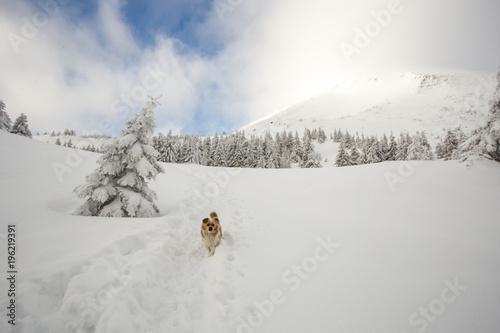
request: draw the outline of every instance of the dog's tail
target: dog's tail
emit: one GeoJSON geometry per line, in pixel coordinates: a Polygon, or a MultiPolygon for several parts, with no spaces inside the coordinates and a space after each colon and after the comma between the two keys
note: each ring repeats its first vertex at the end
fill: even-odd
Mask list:
{"type": "Polygon", "coordinates": [[[215,221],[219,223],[219,221],[218,216],[216,212],[212,211],[210,214],[210,218],[214,219],[215,221]]]}

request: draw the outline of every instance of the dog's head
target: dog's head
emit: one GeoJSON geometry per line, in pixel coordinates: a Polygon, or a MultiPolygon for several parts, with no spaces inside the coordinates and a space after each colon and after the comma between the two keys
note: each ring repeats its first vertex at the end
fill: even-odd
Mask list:
{"type": "Polygon", "coordinates": [[[217,221],[213,220],[215,219],[206,218],[204,220],[203,218],[202,228],[201,226],[202,230],[203,230],[210,233],[217,233],[219,230],[220,226],[217,219],[217,221]]]}

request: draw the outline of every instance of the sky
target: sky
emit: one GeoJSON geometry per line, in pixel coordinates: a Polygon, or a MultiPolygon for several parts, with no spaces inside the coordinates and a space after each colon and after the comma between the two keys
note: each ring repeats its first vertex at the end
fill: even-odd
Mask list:
{"type": "Polygon", "coordinates": [[[285,108],[326,89],[342,78],[355,75],[380,75],[410,71],[426,72],[444,69],[495,72],[500,64],[499,19],[500,1],[493,0],[224,0],[19,0],[0,2],[0,95],[12,120],[22,113],[26,113],[32,133],[72,128],[79,134],[105,134],[118,135],[128,120],[143,107],[148,96],[162,96],[155,112],[158,131],[186,134],[210,134],[234,131],[248,123],[285,108]]]}

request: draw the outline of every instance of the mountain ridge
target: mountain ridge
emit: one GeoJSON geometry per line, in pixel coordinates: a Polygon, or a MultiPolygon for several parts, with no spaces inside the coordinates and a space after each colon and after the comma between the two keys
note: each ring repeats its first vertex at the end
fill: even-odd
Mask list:
{"type": "Polygon", "coordinates": [[[330,89],[295,104],[281,111],[274,113],[241,127],[247,134],[260,136],[269,131],[273,134],[284,131],[302,131],[306,128],[320,127],[328,133],[338,129],[373,135],[381,135],[385,133],[406,131],[412,133],[419,131],[425,131],[441,137],[445,129],[460,126],[464,132],[470,132],[484,121],[489,108],[489,102],[493,94],[496,83],[494,73],[457,71],[453,72],[443,72],[425,73],[405,72],[397,75],[381,77],[374,76],[366,77],[355,77],[341,80],[332,85],[330,89]]]}

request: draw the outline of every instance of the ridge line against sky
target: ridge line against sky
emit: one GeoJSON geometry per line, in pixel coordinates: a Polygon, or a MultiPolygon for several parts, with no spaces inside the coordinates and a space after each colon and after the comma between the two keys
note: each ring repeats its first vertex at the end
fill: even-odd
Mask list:
{"type": "Polygon", "coordinates": [[[440,68],[494,72],[500,63],[500,45],[498,41],[500,2],[493,0],[470,1],[466,0],[359,0],[353,1],[303,0],[153,0],[149,1],[131,0],[45,0],[35,1],[21,0],[0,3],[1,60],[0,95],[13,119],[22,112],[27,115],[31,129],[40,132],[73,128],[80,134],[101,133],[117,135],[129,118],[141,108],[147,95],[163,95],[160,106],[155,112],[159,131],[166,132],[211,134],[215,132],[233,131],[248,123],[322,91],[340,78],[351,75],[373,75],[440,68]]]}

